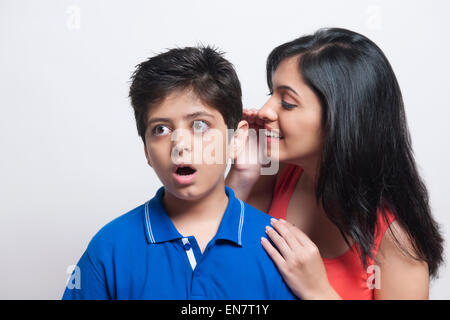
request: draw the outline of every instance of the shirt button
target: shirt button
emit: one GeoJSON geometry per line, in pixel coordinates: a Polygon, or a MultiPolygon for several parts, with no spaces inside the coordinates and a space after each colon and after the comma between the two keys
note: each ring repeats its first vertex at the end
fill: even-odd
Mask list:
{"type": "Polygon", "coordinates": [[[183,245],[184,250],[188,251],[189,249],[190,251],[191,247],[190,243],[187,243],[183,245]]]}

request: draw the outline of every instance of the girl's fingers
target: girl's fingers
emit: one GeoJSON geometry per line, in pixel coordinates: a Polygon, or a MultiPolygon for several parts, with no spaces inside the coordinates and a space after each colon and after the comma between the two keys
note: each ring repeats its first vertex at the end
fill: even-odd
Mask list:
{"type": "Polygon", "coordinates": [[[256,109],[243,109],[243,115],[246,116],[250,116],[254,115],[256,109]]]}
{"type": "Polygon", "coordinates": [[[261,243],[263,247],[274,262],[279,270],[282,270],[286,262],[282,256],[278,251],[277,249],[273,247],[269,240],[263,237],[261,237],[261,243]]]}
{"type": "Polygon", "coordinates": [[[248,119],[250,116],[250,112],[247,110],[243,110],[242,118],[246,120],[248,120],[248,119]]]}
{"type": "Polygon", "coordinates": [[[292,224],[289,222],[283,219],[280,219],[279,221],[284,224],[287,228],[289,228],[292,233],[295,236],[302,246],[309,247],[313,245],[315,245],[314,244],[306,234],[297,227],[292,224]]]}
{"type": "Polygon", "coordinates": [[[252,117],[250,112],[246,113],[243,113],[243,119],[247,121],[248,123],[252,123],[254,122],[254,118],[252,117]]]}
{"type": "Polygon", "coordinates": [[[259,129],[263,129],[264,127],[264,121],[258,117],[258,114],[259,110],[257,109],[244,109],[243,111],[243,115],[242,119],[247,121],[251,128],[257,130],[257,134],[259,134],[258,128],[259,129]]]}
{"type": "Polygon", "coordinates": [[[257,116],[256,117],[256,124],[261,127],[265,126],[264,125],[264,121],[257,116]]]}
{"type": "Polygon", "coordinates": [[[258,110],[259,109],[251,108],[249,109],[243,109],[243,113],[244,115],[248,115],[255,116],[257,114],[258,110]]]}
{"type": "Polygon", "coordinates": [[[266,232],[269,237],[272,241],[281,254],[284,259],[288,259],[290,255],[291,251],[291,249],[283,237],[281,237],[276,230],[268,226],[266,228],[266,232]]]}
{"type": "Polygon", "coordinates": [[[258,112],[259,114],[259,110],[256,110],[255,116],[256,122],[259,126],[264,127],[265,121],[259,117],[258,112]]]}
{"type": "Polygon", "coordinates": [[[271,223],[286,242],[290,248],[290,249],[295,251],[297,252],[301,250],[302,244],[300,240],[299,240],[294,232],[293,227],[288,226],[286,221],[281,219],[277,220],[272,218],[271,223]]]}

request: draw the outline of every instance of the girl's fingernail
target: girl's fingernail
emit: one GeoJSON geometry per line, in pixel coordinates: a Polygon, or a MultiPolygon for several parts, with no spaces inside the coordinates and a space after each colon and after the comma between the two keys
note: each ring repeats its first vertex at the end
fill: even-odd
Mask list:
{"type": "Polygon", "coordinates": [[[276,222],[277,222],[277,220],[273,218],[270,219],[270,220],[272,224],[276,222]]]}

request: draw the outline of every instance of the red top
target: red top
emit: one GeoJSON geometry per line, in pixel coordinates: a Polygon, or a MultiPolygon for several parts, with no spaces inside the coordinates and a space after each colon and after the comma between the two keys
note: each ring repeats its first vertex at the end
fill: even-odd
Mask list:
{"type": "MultiPolygon", "coordinates": [[[[375,264],[373,260],[368,258],[367,270],[365,270],[358,255],[356,250],[358,245],[354,242],[351,248],[339,257],[330,259],[322,258],[326,269],[328,278],[330,283],[342,299],[367,300],[374,299],[374,290],[370,288],[367,282],[373,287],[374,273],[377,269],[370,266],[375,264]]],[[[276,182],[271,205],[268,214],[276,218],[281,218],[285,219],[290,198],[300,177],[303,170],[301,167],[288,163],[281,173],[276,182]]],[[[382,239],[390,224],[395,218],[391,212],[387,211],[388,223],[385,222],[380,212],[378,212],[378,219],[375,231],[375,235],[373,251],[375,258],[377,253],[382,239]]]]}

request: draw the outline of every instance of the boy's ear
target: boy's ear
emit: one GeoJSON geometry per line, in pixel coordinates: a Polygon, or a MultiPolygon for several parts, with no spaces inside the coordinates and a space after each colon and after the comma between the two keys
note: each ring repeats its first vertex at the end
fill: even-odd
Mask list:
{"type": "Polygon", "coordinates": [[[152,166],[150,156],[149,156],[146,144],[144,142],[144,150],[147,161],[147,163],[148,163],[151,168],[152,166]]]}
{"type": "Polygon", "coordinates": [[[232,137],[232,139],[230,143],[230,158],[234,160],[236,160],[239,155],[244,149],[246,145],[247,141],[249,125],[247,121],[245,120],[241,120],[238,124],[237,128],[232,137]]]}

